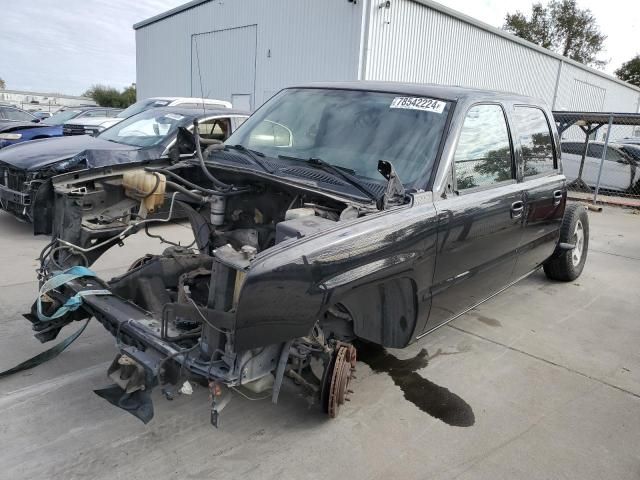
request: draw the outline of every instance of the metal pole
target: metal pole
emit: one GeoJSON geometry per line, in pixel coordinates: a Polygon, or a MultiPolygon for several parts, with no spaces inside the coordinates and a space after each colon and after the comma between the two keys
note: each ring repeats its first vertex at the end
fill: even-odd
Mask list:
{"type": "Polygon", "coordinates": [[[607,153],[608,144],[609,142],[611,130],[613,119],[613,115],[610,115],[604,144],[603,149],[602,156],[597,179],[596,187],[595,189],[593,203],[596,204],[597,200],[603,167],[607,153]]]}
{"type": "Polygon", "coordinates": [[[585,134],[585,141],[581,158],[578,175],[576,183],[577,181],[578,187],[581,183],[584,165],[588,150],[589,142],[589,136],[593,131],[590,124],[587,130],[583,130],[585,134]]]}

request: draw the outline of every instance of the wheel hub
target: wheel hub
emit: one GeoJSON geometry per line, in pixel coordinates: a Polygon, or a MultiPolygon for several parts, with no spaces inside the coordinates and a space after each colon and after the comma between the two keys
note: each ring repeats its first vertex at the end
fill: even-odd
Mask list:
{"type": "Polygon", "coordinates": [[[575,267],[580,263],[582,256],[584,245],[584,229],[581,221],[578,219],[574,232],[574,244],[575,246],[572,252],[572,263],[575,267]]]}

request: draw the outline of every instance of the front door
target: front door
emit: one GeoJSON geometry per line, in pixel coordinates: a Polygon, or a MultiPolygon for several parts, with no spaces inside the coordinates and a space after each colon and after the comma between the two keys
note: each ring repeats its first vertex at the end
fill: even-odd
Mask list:
{"type": "Polygon", "coordinates": [[[517,247],[520,239],[523,208],[522,184],[516,183],[515,169],[512,146],[503,107],[496,104],[480,104],[470,108],[466,115],[454,157],[455,179],[457,193],[451,198],[434,202],[439,215],[438,236],[438,246],[432,293],[432,307],[426,330],[432,329],[472,307],[509,284],[515,264],[517,247]]]}
{"type": "MultiPolygon", "coordinates": [[[[623,153],[608,145],[604,163],[602,167],[602,172],[600,180],[600,188],[621,191],[631,188],[633,184],[633,176],[631,166],[631,160],[625,157],[623,153]]],[[[596,152],[600,154],[597,163],[599,172],[603,146],[596,152]]],[[[597,183],[598,172],[595,175],[594,185],[598,184],[597,183]]]]}

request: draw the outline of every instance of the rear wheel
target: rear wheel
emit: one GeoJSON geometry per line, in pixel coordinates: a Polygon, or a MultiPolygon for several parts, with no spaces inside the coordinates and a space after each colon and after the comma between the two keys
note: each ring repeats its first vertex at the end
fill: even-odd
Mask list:
{"type": "Polygon", "coordinates": [[[579,277],[584,267],[588,251],[589,235],[589,222],[586,208],[578,204],[570,204],[566,208],[561,228],[559,243],[564,244],[572,244],[573,248],[558,251],[544,263],[544,271],[548,278],[563,281],[572,281],[579,277]]]}

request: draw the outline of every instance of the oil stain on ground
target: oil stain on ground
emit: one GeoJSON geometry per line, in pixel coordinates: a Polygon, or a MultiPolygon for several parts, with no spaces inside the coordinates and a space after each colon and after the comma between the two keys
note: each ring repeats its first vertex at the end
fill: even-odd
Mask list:
{"type": "Polygon", "coordinates": [[[475,416],[469,404],[460,397],[449,390],[436,384],[421,376],[417,371],[427,366],[429,362],[428,352],[424,348],[413,358],[402,360],[390,354],[382,347],[371,344],[362,344],[358,346],[358,359],[369,365],[372,370],[377,373],[387,373],[404,394],[405,399],[411,402],[421,410],[451,426],[469,427],[475,423],[475,416]]]}
{"type": "Polygon", "coordinates": [[[501,327],[502,325],[500,321],[499,320],[481,315],[476,314],[475,316],[476,320],[477,320],[489,326],[496,327],[501,327]]]}

